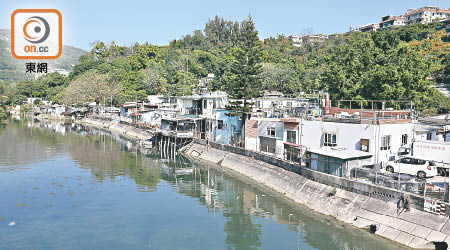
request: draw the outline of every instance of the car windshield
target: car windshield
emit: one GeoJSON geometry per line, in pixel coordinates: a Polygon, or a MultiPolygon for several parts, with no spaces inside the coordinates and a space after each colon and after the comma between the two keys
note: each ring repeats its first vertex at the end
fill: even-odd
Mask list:
{"type": "Polygon", "coordinates": [[[430,161],[429,164],[431,166],[436,166],[436,163],[434,161],[430,161]]]}

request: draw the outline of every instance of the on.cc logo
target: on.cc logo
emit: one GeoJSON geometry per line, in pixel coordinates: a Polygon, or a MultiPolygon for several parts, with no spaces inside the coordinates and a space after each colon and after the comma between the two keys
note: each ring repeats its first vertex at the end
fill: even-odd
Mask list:
{"type": "Polygon", "coordinates": [[[55,9],[16,9],[11,16],[11,55],[17,59],[57,59],[62,53],[62,17],[60,12],[55,9]]]}
{"type": "Polygon", "coordinates": [[[43,42],[47,39],[50,33],[50,27],[48,23],[44,18],[38,16],[34,16],[29,18],[28,18],[26,22],[23,27],[23,32],[26,40],[30,42],[35,44],[43,42]]]}

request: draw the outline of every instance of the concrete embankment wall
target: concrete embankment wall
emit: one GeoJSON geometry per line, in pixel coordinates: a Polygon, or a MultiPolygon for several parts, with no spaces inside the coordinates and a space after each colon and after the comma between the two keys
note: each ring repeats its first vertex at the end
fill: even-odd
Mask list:
{"type": "Polygon", "coordinates": [[[252,153],[232,146],[211,144],[207,147],[197,143],[185,148],[184,153],[191,157],[217,164],[223,167],[244,175],[272,189],[297,203],[302,204],[320,213],[331,216],[340,221],[351,224],[359,228],[367,228],[371,225],[377,225],[376,234],[412,248],[422,248],[435,249],[433,242],[445,242],[450,243],[450,220],[446,217],[433,215],[420,210],[418,197],[411,197],[414,207],[408,212],[403,212],[398,216],[395,202],[399,194],[398,191],[375,186],[370,184],[360,183],[298,167],[294,164],[270,157],[257,152],[252,153]],[[243,152],[234,153],[235,150],[240,150],[243,152]]]}
{"type": "Polygon", "coordinates": [[[108,120],[104,120],[89,118],[85,118],[77,122],[82,124],[96,127],[108,130],[112,132],[116,133],[128,138],[135,140],[147,140],[153,137],[152,136],[152,135],[143,129],[135,128],[132,126],[108,120]]]}

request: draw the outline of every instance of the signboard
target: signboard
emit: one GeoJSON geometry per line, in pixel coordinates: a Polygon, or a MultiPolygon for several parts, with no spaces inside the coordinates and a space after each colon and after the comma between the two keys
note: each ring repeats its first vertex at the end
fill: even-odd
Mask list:
{"type": "Polygon", "coordinates": [[[437,215],[442,216],[449,217],[445,212],[445,203],[437,201],[430,199],[425,199],[424,202],[424,211],[437,215]]]}
{"type": "Polygon", "coordinates": [[[450,162],[450,142],[432,141],[415,141],[413,144],[413,154],[412,156],[426,160],[432,160],[436,162],[441,162],[449,164],[450,162]]]}

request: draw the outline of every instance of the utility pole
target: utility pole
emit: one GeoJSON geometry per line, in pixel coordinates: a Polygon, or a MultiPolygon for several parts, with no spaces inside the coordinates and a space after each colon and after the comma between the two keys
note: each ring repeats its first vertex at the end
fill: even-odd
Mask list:
{"type": "Polygon", "coordinates": [[[300,132],[299,136],[300,152],[300,164],[299,162],[300,168],[302,167],[303,157],[303,150],[302,146],[303,148],[302,141],[302,135],[303,119],[303,114],[300,114],[300,132]]]}
{"type": "Polygon", "coordinates": [[[137,91],[135,95],[136,99],[135,112],[135,128],[137,125],[137,118],[138,106],[137,101],[138,103],[137,98],[137,91]]]}
{"type": "MultiPolygon", "coordinates": [[[[184,84],[186,87],[186,78],[189,72],[189,66],[188,68],[189,58],[189,47],[184,48],[186,49],[186,55],[185,53],[186,59],[186,72],[184,76],[184,84]]],[[[184,87],[183,90],[183,97],[185,93],[184,92],[184,87]]]]}

